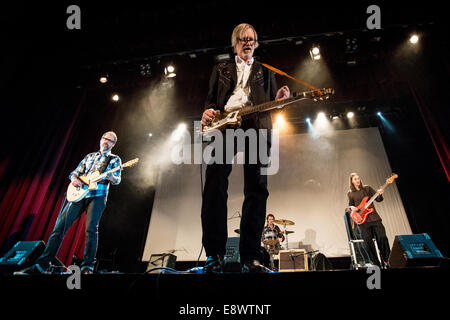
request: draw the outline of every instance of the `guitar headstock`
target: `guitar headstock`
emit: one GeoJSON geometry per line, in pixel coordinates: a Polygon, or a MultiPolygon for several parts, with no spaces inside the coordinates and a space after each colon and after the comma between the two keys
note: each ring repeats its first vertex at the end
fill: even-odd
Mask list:
{"type": "Polygon", "coordinates": [[[396,174],[392,174],[392,176],[387,179],[386,178],[386,183],[389,184],[391,184],[397,177],[398,179],[398,175],[396,174]]]}
{"type": "Polygon", "coordinates": [[[129,167],[133,166],[139,162],[139,158],[134,158],[136,159],[133,159],[129,161],[125,162],[127,163],[122,164],[122,167],[129,167]]]}
{"type": "Polygon", "coordinates": [[[322,100],[328,100],[330,96],[334,94],[335,90],[332,88],[324,88],[320,90],[316,90],[305,92],[303,92],[303,95],[305,98],[312,99],[315,101],[322,100]]]}

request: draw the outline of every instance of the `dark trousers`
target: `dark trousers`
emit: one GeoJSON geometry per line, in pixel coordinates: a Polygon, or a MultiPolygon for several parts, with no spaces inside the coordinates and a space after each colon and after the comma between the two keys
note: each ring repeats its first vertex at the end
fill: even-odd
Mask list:
{"type": "Polygon", "coordinates": [[[81,267],[93,267],[96,261],[96,255],[98,244],[98,227],[101,216],[105,208],[107,197],[105,196],[99,196],[101,197],[86,198],[78,202],[69,202],[63,209],[58,217],[54,228],[50,236],[46,247],[43,253],[36,262],[44,269],[48,269],[49,263],[53,263],[62,242],[65,234],[79,216],[86,210],[86,219],[85,242],[84,259],[81,267]]]}
{"type": "MultiPolygon", "coordinates": [[[[269,193],[267,187],[267,176],[260,173],[263,166],[259,160],[254,164],[249,164],[248,143],[245,144],[244,183],[244,200],[242,208],[242,215],[240,225],[240,253],[241,263],[249,262],[255,259],[260,260],[261,256],[261,235],[264,227],[266,211],[266,204],[269,193]]],[[[201,215],[202,227],[203,233],[202,240],[207,256],[224,256],[226,251],[227,231],[227,220],[228,178],[232,170],[232,165],[226,163],[220,164],[215,163],[207,165],[206,172],[201,215]]],[[[224,150],[225,160],[230,161],[239,150],[235,149],[232,154],[226,154],[226,150],[224,150]]]]}
{"type": "Polygon", "coordinates": [[[390,252],[389,242],[387,237],[386,232],[381,220],[377,220],[379,221],[367,222],[361,225],[356,225],[354,231],[356,238],[364,240],[364,245],[362,254],[368,255],[372,263],[379,265],[379,262],[375,246],[372,239],[376,239],[382,261],[387,263],[389,258],[390,252]]]}

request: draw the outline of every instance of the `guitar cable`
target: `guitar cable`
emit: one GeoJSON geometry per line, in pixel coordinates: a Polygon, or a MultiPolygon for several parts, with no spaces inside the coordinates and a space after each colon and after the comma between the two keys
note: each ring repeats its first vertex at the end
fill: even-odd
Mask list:
{"type": "MultiPolygon", "coordinates": [[[[201,159],[200,164],[200,186],[201,192],[202,206],[203,204],[204,189],[203,180],[203,159],[201,159]]],[[[203,245],[203,240],[200,252],[196,262],[195,268],[198,269],[198,266],[201,255],[203,251],[204,246],[203,245]]],[[[202,147],[202,155],[203,153],[203,137],[200,132],[199,137],[201,139],[202,147]]]]}

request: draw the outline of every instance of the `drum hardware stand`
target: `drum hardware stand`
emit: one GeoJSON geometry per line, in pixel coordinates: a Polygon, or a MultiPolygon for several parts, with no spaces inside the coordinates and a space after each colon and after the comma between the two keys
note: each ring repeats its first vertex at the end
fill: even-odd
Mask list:
{"type": "Polygon", "coordinates": [[[274,260],[273,256],[274,256],[273,252],[269,252],[270,262],[270,267],[273,272],[275,268],[274,265],[274,260]]]}
{"type": "Polygon", "coordinates": [[[349,243],[351,253],[352,265],[352,269],[357,270],[361,268],[362,266],[358,263],[354,244],[357,243],[364,243],[364,240],[350,240],[349,243]]]}
{"type": "Polygon", "coordinates": [[[288,237],[288,235],[286,231],[286,224],[284,224],[283,227],[284,231],[283,233],[285,234],[286,244],[286,250],[289,250],[288,237]]]}
{"type": "Polygon", "coordinates": [[[380,265],[382,269],[386,269],[386,267],[382,259],[381,258],[381,257],[378,245],[377,246],[377,242],[375,238],[372,239],[372,240],[374,244],[377,255],[378,260],[380,263],[380,265]]]}

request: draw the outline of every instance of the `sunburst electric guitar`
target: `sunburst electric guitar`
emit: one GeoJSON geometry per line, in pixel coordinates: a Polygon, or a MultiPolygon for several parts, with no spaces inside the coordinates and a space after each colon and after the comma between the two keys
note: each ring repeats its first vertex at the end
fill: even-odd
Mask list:
{"type": "Polygon", "coordinates": [[[77,178],[84,184],[80,187],[75,187],[71,182],[67,189],[67,200],[70,202],[77,202],[82,200],[86,196],[88,192],[92,190],[96,190],[98,187],[97,183],[104,178],[109,174],[126,167],[130,167],[135,165],[139,161],[139,157],[129,161],[121,165],[101,174],[97,171],[91,173],[87,175],[82,175],[77,178]]]}
{"type": "Polygon", "coordinates": [[[328,99],[330,95],[334,94],[334,89],[330,88],[323,88],[325,89],[296,93],[298,92],[293,93],[291,97],[278,101],[276,100],[253,106],[245,106],[237,110],[229,112],[223,112],[216,115],[210,124],[202,127],[202,134],[207,135],[216,130],[224,131],[227,128],[238,128],[241,124],[242,120],[255,113],[259,113],[277,109],[281,109],[288,105],[303,99],[312,99],[316,101],[328,99]]]}
{"type": "MultiPolygon", "coordinates": [[[[364,224],[366,220],[370,213],[374,212],[374,208],[369,208],[373,201],[379,196],[379,192],[377,191],[369,200],[368,196],[364,197],[361,202],[357,207],[352,207],[352,211],[350,215],[352,219],[355,223],[359,225],[364,224]]],[[[383,190],[397,178],[398,176],[397,174],[393,174],[392,176],[387,179],[385,184],[379,188],[383,190]]]]}

